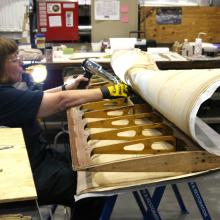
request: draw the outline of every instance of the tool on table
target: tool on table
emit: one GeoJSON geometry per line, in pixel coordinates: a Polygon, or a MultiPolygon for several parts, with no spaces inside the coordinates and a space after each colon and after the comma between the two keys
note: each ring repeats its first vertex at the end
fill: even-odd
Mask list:
{"type": "MultiPolygon", "coordinates": [[[[82,68],[84,69],[84,77],[88,78],[89,79],[94,75],[96,74],[102,77],[103,77],[109,81],[114,83],[115,84],[115,88],[113,85],[111,89],[110,87],[107,88],[108,92],[104,92],[105,88],[103,86],[102,91],[103,92],[105,98],[111,97],[111,98],[115,96],[115,98],[118,97],[125,97],[130,96],[130,98],[136,98],[136,96],[129,85],[127,85],[118,78],[118,76],[113,73],[110,73],[103,69],[103,67],[99,64],[89,59],[85,59],[82,64],[82,68]]],[[[78,89],[82,89],[86,87],[87,86],[89,82],[82,81],[78,87],[78,89]]]]}
{"type": "MultiPolygon", "coordinates": [[[[84,72],[83,76],[88,79],[91,80],[89,79],[93,76],[91,75],[98,73],[97,70],[101,68],[102,69],[101,65],[100,65],[97,63],[88,59],[85,59],[82,63],[82,67],[84,71],[84,72]]],[[[86,81],[81,81],[78,87],[78,89],[83,89],[88,85],[89,81],[88,81],[84,82],[86,81]]]]}
{"type": "MultiPolygon", "coordinates": [[[[123,83],[122,82],[117,76],[112,73],[110,73],[103,69],[103,67],[99,64],[95,62],[94,61],[89,59],[85,59],[82,64],[82,67],[85,71],[84,76],[89,79],[90,79],[93,74],[96,74],[102,76],[100,77],[104,77],[109,81],[113,82],[115,84],[123,83]]],[[[87,81],[86,83],[88,83],[87,81]]]]}
{"type": "Polygon", "coordinates": [[[85,67],[84,68],[84,64],[85,60],[84,62],[83,60],[82,67],[84,71],[84,72],[83,76],[89,80],[87,81],[81,81],[78,87],[78,89],[85,89],[88,84],[91,77],[92,77],[93,73],[90,71],[85,67]]]}

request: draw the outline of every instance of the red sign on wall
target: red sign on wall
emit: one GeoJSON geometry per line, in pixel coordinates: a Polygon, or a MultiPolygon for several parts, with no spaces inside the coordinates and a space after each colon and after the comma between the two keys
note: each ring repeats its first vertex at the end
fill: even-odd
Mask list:
{"type": "Polygon", "coordinates": [[[38,2],[38,32],[43,33],[45,34],[47,42],[48,41],[75,41],[79,40],[78,23],[78,2],[73,0],[74,1],[60,1],[42,0],[38,2]]]}

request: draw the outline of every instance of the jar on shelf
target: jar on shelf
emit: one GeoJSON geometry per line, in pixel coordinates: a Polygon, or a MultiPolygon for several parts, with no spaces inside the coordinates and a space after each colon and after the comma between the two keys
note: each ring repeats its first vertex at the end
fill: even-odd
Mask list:
{"type": "Polygon", "coordinates": [[[39,33],[35,35],[35,43],[37,48],[42,50],[45,49],[45,45],[46,39],[44,34],[43,33],[39,33]]]}

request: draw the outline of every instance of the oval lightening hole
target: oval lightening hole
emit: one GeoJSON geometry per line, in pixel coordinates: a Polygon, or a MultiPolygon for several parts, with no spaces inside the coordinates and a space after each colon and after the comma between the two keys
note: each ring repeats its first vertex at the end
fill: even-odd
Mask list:
{"type": "Polygon", "coordinates": [[[143,143],[139,143],[137,144],[136,144],[124,146],[124,150],[129,151],[143,151],[145,146],[144,145],[143,143]]]}
{"type": "Polygon", "coordinates": [[[115,120],[117,121],[112,121],[112,123],[110,124],[119,126],[122,125],[128,125],[129,123],[129,121],[127,120],[115,120]]]}
{"type": "Polygon", "coordinates": [[[147,118],[144,118],[140,119],[135,119],[135,124],[138,125],[149,124],[153,124],[153,122],[147,118]]]}
{"type": "Polygon", "coordinates": [[[134,113],[134,109],[129,109],[128,114],[129,115],[134,113]]]}
{"type": "Polygon", "coordinates": [[[112,116],[119,116],[123,115],[123,111],[109,111],[107,114],[107,115],[112,116]]]}
{"type": "Polygon", "coordinates": [[[110,103],[105,103],[104,106],[109,107],[111,107],[112,105],[112,107],[117,105],[117,102],[112,102],[110,103]]]}
{"type": "Polygon", "coordinates": [[[155,136],[158,135],[156,136],[161,135],[163,134],[158,130],[156,129],[145,129],[142,131],[142,135],[147,136],[155,136]]]}
{"type": "Polygon", "coordinates": [[[136,135],[136,131],[132,130],[128,131],[126,131],[117,133],[117,136],[122,137],[134,137],[136,135]]]}
{"type": "Polygon", "coordinates": [[[154,150],[174,150],[174,146],[171,144],[167,142],[162,141],[160,142],[156,142],[152,143],[151,148],[154,150]]]}

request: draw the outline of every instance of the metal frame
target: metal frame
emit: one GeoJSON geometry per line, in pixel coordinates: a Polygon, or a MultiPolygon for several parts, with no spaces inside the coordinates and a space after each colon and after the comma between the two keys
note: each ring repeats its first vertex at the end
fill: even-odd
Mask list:
{"type": "MultiPolygon", "coordinates": [[[[149,193],[148,189],[144,189],[137,191],[132,192],[134,197],[143,216],[143,220],[161,220],[161,217],[158,211],[159,206],[164,193],[166,188],[166,186],[158,186],[160,187],[156,187],[151,197],[150,193],[149,193]]],[[[203,220],[212,220],[210,216],[207,208],[202,197],[196,182],[188,182],[188,185],[193,196],[195,200],[197,206],[201,214],[203,220]]],[[[100,220],[109,220],[113,210],[118,194],[107,198],[101,215],[100,220]]],[[[179,190],[177,186],[177,184],[171,184],[172,189],[174,193],[181,211],[181,214],[189,214],[189,213],[185,205],[179,190]]]]}

